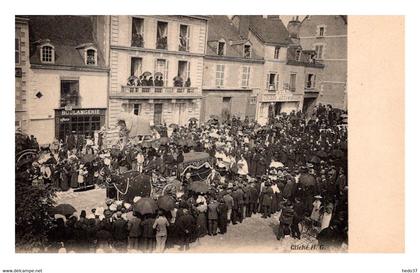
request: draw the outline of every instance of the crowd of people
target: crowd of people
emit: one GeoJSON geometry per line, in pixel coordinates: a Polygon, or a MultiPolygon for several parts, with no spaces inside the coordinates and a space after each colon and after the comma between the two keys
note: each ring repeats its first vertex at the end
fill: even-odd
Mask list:
{"type": "Polygon", "coordinates": [[[127,142],[123,147],[107,149],[91,138],[79,145],[67,140],[51,144],[45,157],[20,170],[18,174],[29,181],[40,180],[44,183],[50,183],[62,191],[89,185],[101,185],[108,187],[114,175],[132,170],[151,175],[153,179],[160,178],[164,179],[179,174],[178,165],[184,161],[183,154],[190,152],[206,152],[213,160],[213,170],[205,180],[209,187],[208,191],[199,192],[188,190],[192,181],[190,173],[181,177],[183,186],[182,194],[174,192],[168,194],[175,202],[175,208],[170,211],[158,210],[152,214],[141,215],[133,210],[133,204],[117,200],[107,199],[105,208],[101,207],[56,219],[56,226],[50,233],[50,243],[62,251],[82,250],[100,252],[114,249],[118,251],[137,250],[161,252],[178,244],[182,250],[189,250],[189,244],[203,236],[215,236],[226,233],[228,226],[242,223],[247,217],[258,216],[268,219],[279,211],[279,226],[276,236],[281,241],[286,235],[300,240],[302,228],[309,226],[320,245],[341,246],[347,242],[348,215],[347,192],[347,127],[341,125],[343,111],[328,106],[318,105],[309,118],[298,111],[274,117],[263,127],[247,119],[233,118],[223,122],[213,120],[201,125],[192,122],[187,126],[162,126],[155,137],[162,140],[158,146],[127,142]]]}

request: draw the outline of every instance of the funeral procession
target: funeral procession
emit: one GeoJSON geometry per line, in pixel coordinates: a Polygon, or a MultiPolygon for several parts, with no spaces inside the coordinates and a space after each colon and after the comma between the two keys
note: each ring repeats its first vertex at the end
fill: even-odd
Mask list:
{"type": "Polygon", "coordinates": [[[347,16],[216,15],[155,15],[36,16],[16,15],[15,23],[15,251],[23,253],[131,253],[279,252],[348,252],[347,83],[347,16]]]}

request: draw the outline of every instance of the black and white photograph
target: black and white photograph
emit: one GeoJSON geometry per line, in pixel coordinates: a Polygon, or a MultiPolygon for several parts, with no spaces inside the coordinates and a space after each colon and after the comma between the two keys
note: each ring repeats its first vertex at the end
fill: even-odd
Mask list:
{"type": "Polygon", "coordinates": [[[352,113],[347,111],[347,39],[348,16],[344,15],[15,15],[15,253],[239,253],[247,252],[284,253],[296,252],[323,253],[347,252],[349,226],[348,207],[348,118],[352,113]]]}

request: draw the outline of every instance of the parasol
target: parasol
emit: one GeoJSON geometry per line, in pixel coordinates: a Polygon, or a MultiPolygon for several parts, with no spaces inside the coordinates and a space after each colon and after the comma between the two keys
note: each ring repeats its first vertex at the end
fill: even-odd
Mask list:
{"type": "Polygon", "coordinates": [[[313,156],[309,161],[310,163],[319,164],[321,160],[320,159],[318,156],[313,156]]]}
{"type": "Polygon", "coordinates": [[[152,214],[156,212],[157,208],[158,208],[156,202],[152,199],[147,197],[143,197],[134,204],[133,211],[142,215],[148,214],[152,214]]]}
{"type": "Polygon", "coordinates": [[[209,191],[209,187],[206,183],[201,181],[196,181],[198,182],[192,182],[189,188],[190,188],[190,190],[195,192],[198,193],[207,193],[209,191]]]}
{"type": "Polygon", "coordinates": [[[72,205],[68,204],[60,204],[54,207],[50,210],[50,213],[55,215],[56,214],[60,214],[65,216],[70,215],[71,215],[76,212],[76,210],[72,205]]]}
{"type": "Polygon", "coordinates": [[[167,195],[162,195],[164,196],[159,197],[157,201],[157,204],[159,208],[166,211],[170,211],[174,209],[175,207],[175,201],[171,196],[167,195]]]}
{"type": "Polygon", "coordinates": [[[306,186],[314,186],[316,183],[315,178],[313,176],[305,174],[301,175],[299,182],[303,185],[306,186]]]}
{"type": "Polygon", "coordinates": [[[85,163],[92,162],[95,158],[96,157],[92,154],[87,154],[83,156],[81,160],[84,164],[85,163]]]}

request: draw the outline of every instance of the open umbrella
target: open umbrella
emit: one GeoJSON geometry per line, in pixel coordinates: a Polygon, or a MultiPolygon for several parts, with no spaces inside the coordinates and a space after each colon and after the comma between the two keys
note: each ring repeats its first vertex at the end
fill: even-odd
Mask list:
{"type": "Polygon", "coordinates": [[[315,178],[313,176],[305,174],[304,174],[302,175],[301,176],[299,182],[304,186],[314,186],[316,183],[315,178]]]}
{"type": "Polygon", "coordinates": [[[319,164],[321,160],[320,159],[318,156],[313,156],[309,161],[310,163],[319,164]]]}
{"type": "Polygon", "coordinates": [[[198,182],[192,182],[190,186],[190,190],[195,192],[198,193],[207,193],[209,191],[209,187],[206,183],[201,181],[196,181],[198,182]]]}
{"type": "Polygon", "coordinates": [[[147,71],[143,73],[142,76],[145,77],[151,76],[152,74],[153,73],[147,71]]]}
{"type": "Polygon", "coordinates": [[[164,196],[159,197],[157,201],[157,204],[159,208],[166,211],[170,211],[174,209],[175,207],[175,201],[171,196],[167,195],[162,195],[164,196]]]}
{"type": "Polygon", "coordinates": [[[50,210],[50,213],[54,215],[56,214],[60,214],[65,216],[70,215],[77,211],[72,205],[68,204],[60,204],[54,207],[50,210]]]}
{"type": "Polygon", "coordinates": [[[169,127],[175,129],[175,128],[179,128],[179,125],[173,123],[169,125],[169,127]]]}
{"type": "Polygon", "coordinates": [[[142,215],[155,213],[158,208],[156,203],[153,199],[145,197],[143,197],[134,204],[133,211],[142,215]]]}
{"type": "Polygon", "coordinates": [[[317,152],[316,155],[317,156],[320,158],[327,158],[328,156],[328,155],[325,151],[321,150],[317,152]]]}
{"type": "Polygon", "coordinates": [[[81,160],[84,164],[85,163],[92,162],[95,158],[96,157],[92,154],[87,154],[83,156],[81,160]]]}

